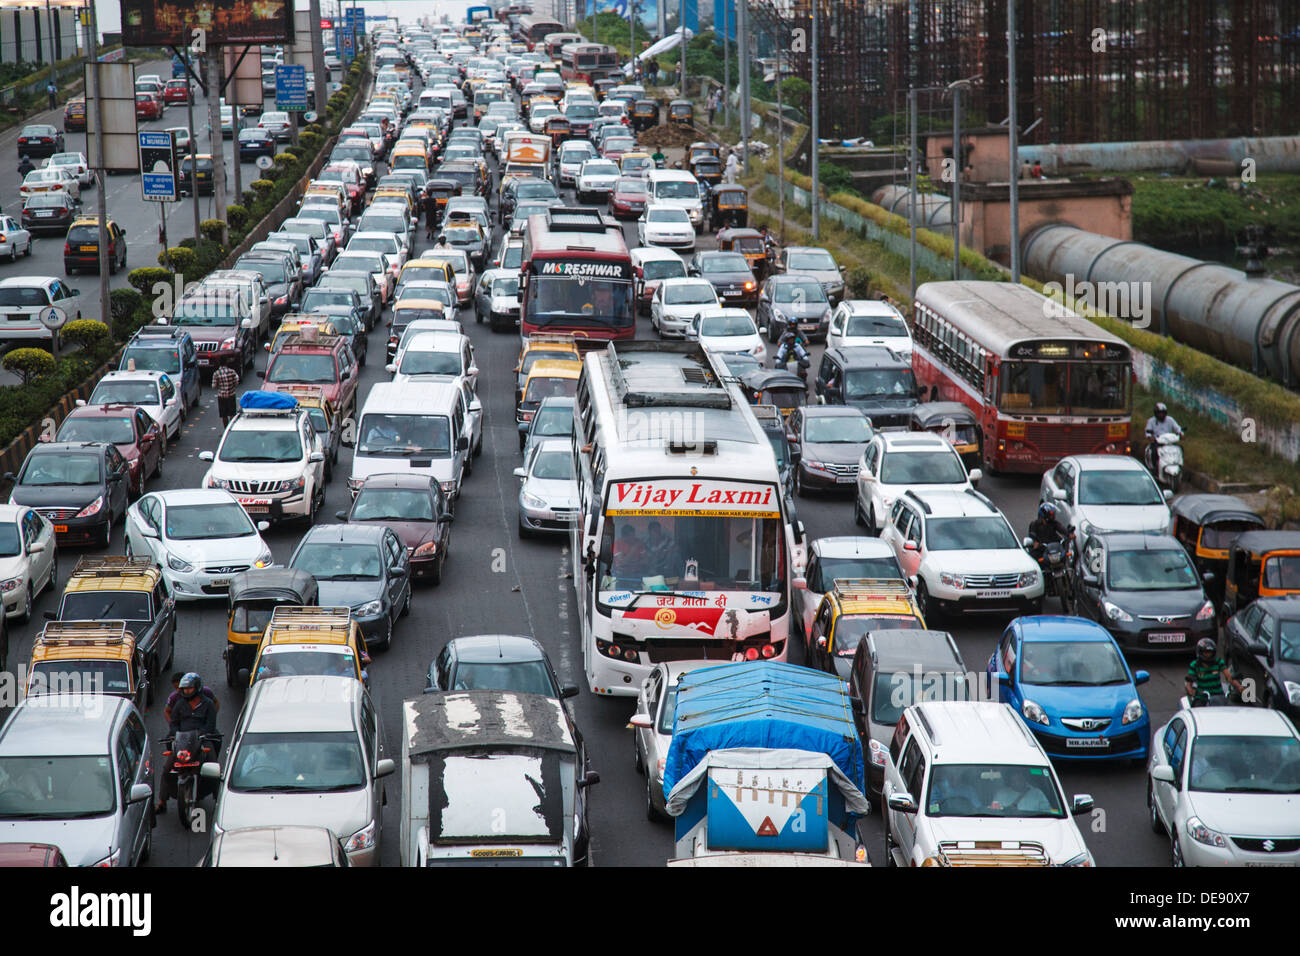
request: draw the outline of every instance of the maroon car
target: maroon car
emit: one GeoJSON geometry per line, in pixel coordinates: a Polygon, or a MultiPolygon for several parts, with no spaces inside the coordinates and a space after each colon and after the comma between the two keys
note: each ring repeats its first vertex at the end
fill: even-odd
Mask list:
{"type": "Polygon", "coordinates": [[[14,843],[0,843],[0,868],[31,867],[67,867],[67,862],[59,848],[55,845],[45,844],[12,842],[14,843]]]}
{"type": "Polygon", "coordinates": [[[114,444],[129,465],[130,497],[137,498],[143,493],[146,480],[159,474],[166,448],[162,428],[140,407],[117,404],[75,407],[64,420],[54,441],[61,442],[106,442],[114,444]]]}
{"type": "Polygon", "coordinates": [[[637,219],[644,211],[649,198],[648,185],[645,180],[624,177],[616,181],[609,197],[609,208],[613,216],[618,219],[637,219]]]}
{"type": "Polygon", "coordinates": [[[383,524],[391,528],[406,546],[412,578],[427,578],[434,584],[440,584],[449,546],[451,516],[447,509],[438,482],[429,476],[408,473],[374,475],[365,479],[359,489],[350,511],[337,511],[337,519],[351,523],[383,524]]]}

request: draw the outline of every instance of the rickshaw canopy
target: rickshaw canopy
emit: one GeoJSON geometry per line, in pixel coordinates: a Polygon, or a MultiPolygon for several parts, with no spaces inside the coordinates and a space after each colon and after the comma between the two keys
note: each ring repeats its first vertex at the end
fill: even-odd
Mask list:
{"type": "Polygon", "coordinates": [[[318,603],[318,585],[314,576],[300,569],[288,568],[264,568],[241,572],[231,578],[228,594],[231,607],[240,601],[257,600],[273,600],[302,605],[313,606],[318,603]]]}

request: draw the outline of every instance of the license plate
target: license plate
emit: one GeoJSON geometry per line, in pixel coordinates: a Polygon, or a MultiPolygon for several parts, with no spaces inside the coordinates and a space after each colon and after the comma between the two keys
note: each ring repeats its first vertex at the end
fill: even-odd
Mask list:
{"type": "Polygon", "coordinates": [[[1066,738],[1066,745],[1067,749],[1108,749],[1110,745],[1110,739],[1105,737],[1091,738],[1066,738]]]}
{"type": "Polygon", "coordinates": [[[1187,640],[1187,634],[1183,632],[1158,632],[1148,634],[1147,638],[1149,643],[1163,644],[1182,643],[1187,640]]]}
{"type": "Polygon", "coordinates": [[[1012,593],[1010,590],[987,590],[979,591],[976,595],[977,599],[1000,599],[1010,597],[1012,593]]]}
{"type": "Polygon", "coordinates": [[[52,210],[39,210],[35,212],[36,217],[44,218],[53,217],[54,213],[52,210]]]}
{"type": "Polygon", "coordinates": [[[83,245],[79,247],[79,251],[83,252],[92,253],[97,252],[97,246],[89,246],[83,245]]]}
{"type": "Polygon", "coordinates": [[[211,578],[209,584],[211,587],[228,587],[231,580],[230,578],[211,578]]]}
{"type": "Polygon", "coordinates": [[[8,314],[6,318],[10,321],[19,321],[17,322],[29,321],[31,317],[26,314],[8,314]]]}
{"type": "Polygon", "coordinates": [[[212,358],[204,356],[199,356],[199,364],[202,366],[210,365],[212,362],[212,358]]]}
{"type": "Polygon", "coordinates": [[[522,857],[522,849],[475,849],[471,851],[471,857],[478,858],[522,857]]]}
{"type": "Polygon", "coordinates": [[[53,526],[56,533],[64,534],[68,532],[68,525],[59,525],[57,524],[53,526]]]}
{"type": "Polygon", "coordinates": [[[856,475],[840,475],[836,477],[836,483],[845,484],[856,482],[856,475]]]}

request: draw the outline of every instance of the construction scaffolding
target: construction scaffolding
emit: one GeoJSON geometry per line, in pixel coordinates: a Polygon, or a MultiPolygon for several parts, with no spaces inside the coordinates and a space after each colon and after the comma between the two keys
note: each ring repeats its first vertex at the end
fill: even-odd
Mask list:
{"type": "MultiPolygon", "coordinates": [[[[1294,134],[1300,91],[1300,3],[1295,0],[1017,0],[1017,105],[1025,143],[1103,142],[1294,134]]],[[[964,100],[969,116],[997,124],[1007,117],[1006,0],[750,0],[754,35],[787,38],[795,74],[811,82],[811,2],[819,3],[819,89],[822,137],[831,138],[871,136],[885,141],[894,125],[890,117],[910,88],[943,87],[959,79],[980,76],[964,100]]]]}

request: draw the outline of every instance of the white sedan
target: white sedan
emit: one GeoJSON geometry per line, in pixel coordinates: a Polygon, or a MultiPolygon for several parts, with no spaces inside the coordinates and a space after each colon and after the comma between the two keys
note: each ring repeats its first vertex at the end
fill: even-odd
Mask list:
{"type": "Polygon", "coordinates": [[[127,509],[125,525],[125,547],[128,556],[149,555],[161,568],[164,576],[178,601],[226,596],[231,577],[250,568],[266,568],[272,564],[272,553],[260,533],[270,526],[264,521],[254,524],[244,509],[229,492],[219,489],[175,489],[147,494],[127,509]]]}
{"type": "Polygon", "coordinates": [[[53,154],[48,161],[47,167],[64,168],[75,175],[81,188],[93,186],[94,178],[85,155],[79,152],[66,152],[53,154]]]}
{"type": "Polygon", "coordinates": [[[680,207],[651,203],[638,221],[637,230],[639,246],[662,246],[685,251],[694,251],[696,243],[696,235],[694,227],[686,210],[680,207]]]}
{"type": "Polygon", "coordinates": [[[97,384],[88,401],[77,400],[77,406],[117,404],[142,407],[162,428],[171,441],[179,439],[181,422],[184,416],[184,401],[175,383],[167,373],[154,370],[110,371],[97,384]]]}
{"type": "Polygon", "coordinates": [[[761,337],[767,331],[757,327],[748,312],[741,308],[709,308],[695,315],[686,334],[687,339],[698,341],[702,347],[709,351],[725,353],[736,353],[741,352],[752,355],[762,363],[766,356],[766,347],[761,337]]]}
{"type": "Polygon", "coordinates": [[[75,174],[66,167],[48,166],[43,168],[34,170],[26,175],[19,188],[20,198],[25,199],[33,194],[63,190],[67,192],[75,203],[80,203],[80,184],[75,174]]]}
{"type": "Polygon", "coordinates": [[[0,591],[3,595],[4,614],[8,618],[17,618],[23,621],[30,620],[34,600],[48,587],[53,589],[57,584],[57,552],[53,526],[33,508],[22,505],[0,504],[0,591]]]}
{"type": "Polygon", "coordinates": [[[618,166],[610,160],[598,158],[585,161],[580,168],[576,180],[577,199],[579,203],[604,202],[607,198],[620,174],[618,166]]]}
{"type": "Polygon", "coordinates": [[[1147,798],[1150,825],[1157,834],[1169,834],[1174,866],[1295,866],[1300,864],[1300,813],[1296,812],[1300,788],[1300,736],[1282,712],[1271,708],[1224,706],[1191,708],[1183,697],[1182,708],[1153,735],[1147,777],[1147,798]]]}
{"type": "Polygon", "coordinates": [[[706,308],[717,308],[720,304],[715,288],[708,280],[694,277],[664,279],[659,285],[652,298],[650,308],[652,326],[661,337],[669,336],[684,337],[694,316],[706,308]]]}
{"type": "Polygon", "coordinates": [[[0,257],[6,256],[12,261],[16,261],[19,254],[30,255],[32,251],[32,237],[30,232],[11,216],[0,215],[0,257]]]}

